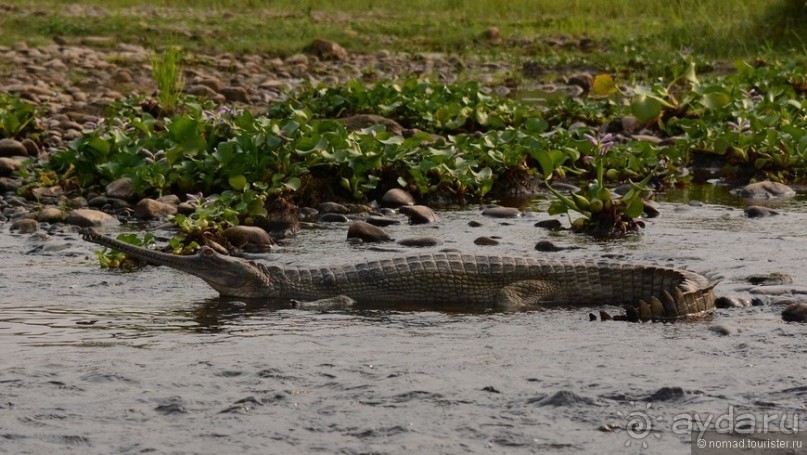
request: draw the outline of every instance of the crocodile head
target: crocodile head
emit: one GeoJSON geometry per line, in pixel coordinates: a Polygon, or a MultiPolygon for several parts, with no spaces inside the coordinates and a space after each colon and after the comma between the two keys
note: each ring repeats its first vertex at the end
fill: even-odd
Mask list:
{"type": "Polygon", "coordinates": [[[85,229],[80,232],[84,240],[120,251],[133,258],[156,265],[162,265],[188,273],[200,278],[225,297],[242,297],[246,298],[271,297],[274,292],[274,287],[265,269],[250,261],[230,256],[220,254],[205,245],[196,254],[184,256],[168,254],[135,246],[98,233],[90,229],[85,229]]]}

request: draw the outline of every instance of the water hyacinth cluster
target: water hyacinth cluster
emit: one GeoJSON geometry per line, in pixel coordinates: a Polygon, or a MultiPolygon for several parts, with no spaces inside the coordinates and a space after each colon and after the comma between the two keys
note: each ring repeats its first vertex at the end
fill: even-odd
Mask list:
{"type": "MultiPolygon", "coordinates": [[[[605,170],[605,158],[617,145],[611,133],[597,136],[585,132],[584,136],[592,148],[592,153],[589,157],[595,169],[596,177],[582,192],[570,192],[568,196],[562,194],[551,186],[548,179],[546,183],[547,187],[557,200],[550,205],[549,214],[565,213],[569,215],[572,229],[577,232],[583,232],[599,237],[610,237],[622,235],[638,230],[644,224],[635,220],[643,212],[643,203],[640,196],[653,174],[649,174],[639,184],[633,184],[631,189],[621,197],[615,197],[611,190],[606,187],[606,179],[610,177],[613,181],[614,175],[608,176],[605,170]],[[571,212],[575,212],[580,216],[573,221],[571,212]]],[[[611,174],[617,171],[610,169],[611,174]]]]}
{"type": "Polygon", "coordinates": [[[374,200],[390,188],[402,187],[420,198],[467,202],[509,194],[510,190],[538,182],[579,178],[584,190],[573,194],[561,194],[548,186],[556,199],[549,212],[577,214],[570,222],[576,230],[597,235],[622,234],[640,226],[633,220],[642,213],[640,191],[653,175],[662,184],[686,185],[693,173],[682,172],[695,154],[714,154],[725,159],[725,179],[743,176],[793,181],[807,181],[807,118],[799,68],[785,66],[756,68],[740,65],[734,75],[698,79],[689,65],[690,71],[672,82],[617,90],[611,77],[597,77],[604,94],[581,98],[559,98],[539,107],[496,96],[477,83],[435,84],[419,80],[381,81],[369,86],[356,81],[335,88],[311,87],[271,106],[264,115],[182,96],[180,112],[165,116],[145,108],[141,97],[112,104],[106,118],[61,150],[54,151],[42,170],[33,169],[23,192],[37,185],[60,183],[65,189],[83,192],[95,190],[120,177],[130,177],[136,196],[204,193],[210,203],[198,205],[188,229],[205,219],[211,223],[240,224],[264,215],[266,201],[282,196],[302,205],[320,197],[324,187],[337,199],[374,200]],[[400,122],[403,132],[379,125],[349,130],[342,118],[358,113],[375,114],[400,122]],[[642,140],[611,126],[627,115],[633,115],[646,133],[658,140],[642,140]],[[625,195],[615,198],[605,186],[630,181],[639,182],[625,195]]]}

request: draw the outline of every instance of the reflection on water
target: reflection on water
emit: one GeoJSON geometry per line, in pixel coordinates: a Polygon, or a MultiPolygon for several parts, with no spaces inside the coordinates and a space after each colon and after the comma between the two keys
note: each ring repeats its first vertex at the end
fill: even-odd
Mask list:
{"type": "MultiPolygon", "coordinates": [[[[689,435],[673,431],[673,417],[691,413],[725,413],[732,406],[749,413],[800,412],[807,403],[802,382],[807,373],[803,341],[807,326],[783,322],[777,305],[718,310],[712,319],[682,324],[634,324],[588,321],[588,313],[600,307],[515,313],[434,311],[412,308],[361,309],[348,311],[301,311],[287,303],[221,299],[198,278],[154,266],[129,275],[98,270],[92,249],[70,232],[52,241],[69,245],[72,256],[29,251],[25,236],[0,233],[0,453],[195,453],[424,452],[625,453],[647,442],[649,453],[687,452],[689,435]],[[646,440],[629,439],[625,416],[638,409],[653,418],[652,436],[646,440]]],[[[669,191],[661,205],[662,216],[647,221],[645,233],[613,242],[594,241],[565,231],[547,232],[533,226],[548,215],[534,209],[518,219],[485,219],[475,208],[443,211],[438,225],[389,227],[394,238],[434,235],[445,241],[441,247],[492,254],[515,254],[577,259],[613,259],[669,264],[723,275],[717,294],[737,294],[772,302],[782,298],[806,299],[807,208],[802,197],[778,205],[779,217],[746,219],[740,202],[720,187],[704,186],[687,193],[669,191]],[[776,272],[791,274],[794,284],[766,289],[765,295],[747,281],[749,275],[776,272]],[[532,248],[539,239],[580,249],[541,254],[532,248]],[[472,241],[479,236],[499,235],[500,245],[480,248],[472,241]]],[[[307,231],[264,258],[280,264],[319,264],[373,259],[413,250],[389,243],[382,251],[345,242],[343,224],[307,231]]]]}

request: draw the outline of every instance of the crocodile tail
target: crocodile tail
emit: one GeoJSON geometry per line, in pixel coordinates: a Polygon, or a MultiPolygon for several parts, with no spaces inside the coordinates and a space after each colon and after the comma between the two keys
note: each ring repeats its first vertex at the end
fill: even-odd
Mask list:
{"type": "Polygon", "coordinates": [[[654,295],[640,301],[636,304],[630,304],[625,306],[627,320],[634,322],[646,321],[665,322],[696,318],[711,312],[715,306],[714,287],[720,282],[711,277],[706,277],[691,273],[680,285],[675,287],[670,291],[663,290],[660,295],[654,295]]]}

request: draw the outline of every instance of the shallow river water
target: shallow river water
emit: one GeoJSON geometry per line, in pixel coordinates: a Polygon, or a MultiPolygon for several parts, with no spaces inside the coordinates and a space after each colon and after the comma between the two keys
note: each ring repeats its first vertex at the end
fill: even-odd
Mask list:
{"type": "MultiPolygon", "coordinates": [[[[126,274],[100,270],[93,253],[98,247],[82,242],[75,233],[53,233],[51,242],[9,233],[7,224],[0,229],[0,453],[280,453],[691,453],[687,421],[723,418],[732,424],[738,414],[777,416],[786,419],[785,430],[798,418],[807,433],[807,324],[782,322],[780,304],[719,310],[708,320],[676,324],[589,322],[589,309],[559,309],[519,313],[457,313],[395,310],[315,312],[222,301],[201,280],[160,266],[126,274]]],[[[394,226],[387,229],[395,238],[434,235],[446,242],[439,247],[478,253],[609,259],[668,264],[723,276],[716,293],[772,301],[786,297],[807,298],[807,203],[800,197],[777,206],[782,215],[760,219],[746,219],[739,203],[728,198],[702,205],[688,202],[688,195],[671,194],[641,235],[604,244],[566,232],[552,233],[532,226],[547,217],[539,201],[521,219],[501,220],[482,217],[475,208],[440,212],[443,221],[433,226],[394,226]],[[774,272],[791,274],[794,284],[756,289],[746,277],[774,272]],[[539,239],[582,249],[540,254],[532,248],[539,239]],[[500,246],[480,247],[472,242],[480,235],[501,236],[500,246]],[[482,222],[482,227],[468,227],[470,219],[482,222]]],[[[389,244],[382,250],[345,242],[345,224],[307,230],[265,258],[270,262],[324,264],[384,257],[413,250],[389,244]]]]}

